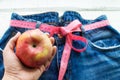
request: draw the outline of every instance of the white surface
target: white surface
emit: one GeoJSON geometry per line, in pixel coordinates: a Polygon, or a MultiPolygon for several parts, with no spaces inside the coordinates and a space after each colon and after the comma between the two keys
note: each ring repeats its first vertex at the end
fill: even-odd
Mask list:
{"type": "Polygon", "coordinates": [[[52,11],[56,11],[60,13],[61,16],[64,12],[64,11],[69,10],[73,10],[79,12],[84,18],[89,19],[94,19],[99,16],[103,14],[104,14],[108,17],[108,21],[109,20],[111,25],[117,30],[120,32],[120,27],[119,29],[120,25],[120,0],[0,0],[0,26],[1,24],[0,29],[0,39],[9,26],[9,22],[10,18],[12,12],[15,12],[21,15],[22,14],[32,14],[45,12],[52,11]]]}
{"type": "Polygon", "coordinates": [[[51,7],[55,7],[53,8],[60,7],[64,7],[62,8],[69,7],[84,8],[99,8],[103,9],[107,8],[111,9],[109,8],[119,8],[120,0],[0,0],[1,1],[0,5],[0,9],[4,8],[2,7],[7,8],[9,8],[7,9],[12,8],[34,8],[49,7],[47,8],[51,7]]]}

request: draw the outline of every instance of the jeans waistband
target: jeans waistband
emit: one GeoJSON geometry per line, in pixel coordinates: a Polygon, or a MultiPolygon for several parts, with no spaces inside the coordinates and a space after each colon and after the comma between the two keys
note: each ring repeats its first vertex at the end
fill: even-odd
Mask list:
{"type": "Polygon", "coordinates": [[[78,19],[83,25],[90,24],[96,22],[102,21],[103,20],[107,20],[107,19],[106,15],[102,15],[93,20],[85,19],[77,12],[75,11],[67,11],[65,12],[64,13],[62,17],[61,15],[61,24],[64,25],[68,24],[72,21],[76,19],[78,19]]]}
{"type": "Polygon", "coordinates": [[[20,15],[16,13],[12,13],[11,18],[11,20],[19,20],[31,22],[37,22],[38,21],[52,25],[58,25],[59,23],[59,16],[57,12],[47,12],[45,13],[36,14],[28,15],[20,15]]]}

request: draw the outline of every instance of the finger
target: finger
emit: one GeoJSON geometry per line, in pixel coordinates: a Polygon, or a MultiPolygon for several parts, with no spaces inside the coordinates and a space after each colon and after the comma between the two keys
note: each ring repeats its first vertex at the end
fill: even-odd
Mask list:
{"type": "Polygon", "coordinates": [[[50,40],[52,44],[53,45],[55,41],[53,37],[50,37],[50,40]]]}
{"type": "Polygon", "coordinates": [[[48,34],[47,32],[43,34],[47,35],[50,39],[52,44],[54,44],[54,38],[52,37],[50,37],[49,32],[48,34]]]}
{"type": "Polygon", "coordinates": [[[51,57],[49,61],[51,62],[55,55],[57,50],[57,47],[55,46],[53,46],[53,51],[51,57]]]}
{"type": "Polygon", "coordinates": [[[43,65],[39,67],[40,73],[43,73],[45,70],[45,66],[43,65]]]}
{"type": "Polygon", "coordinates": [[[51,62],[49,61],[48,60],[44,66],[46,71],[47,69],[48,71],[48,69],[50,66],[51,62]]]}
{"type": "Polygon", "coordinates": [[[9,54],[10,53],[14,53],[14,47],[17,39],[20,35],[20,32],[18,32],[15,36],[10,39],[7,44],[3,51],[3,56],[6,57],[8,56],[6,55],[9,55],[9,57],[13,54],[9,54]]]}
{"type": "Polygon", "coordinates": [[[50,64],[54,57],[56,53],[57,47],[55,46],[53,46],[53,52],[51,56],[47,62],[46,62],[45,66],[47,69],[50,65],[50,64]]]}
{"type": "Polygon", "coordinates": [[[14,53],[14,49],[15,43],[17,39],[20,35],[20,33],[17,33],[14,37],[10,39],[5,48],[3,51],[3,58],[8,58],[6,59],[10,58],[9,59],[11,58],[12,59],[14,55],[15,58],[15,54],[11,54],[9,53],[14,53]]]}
{"type": "MultiPolygon", "coordinates": [[[[44,65],[41,66],[37,70],[35,74],[35,76],[41,76],[42,74],[45,71],[45,66],[44,65]]],[[[38,80],[38,79],[35,79],[38,80]]],[[[37,77],[36,78],[37,78],[37,77]]]]}
{"type": "Polygon", "coordinates": [[[20,35],[20,32],[18,32],[15,36],[10,39],[6,46],[6,48],[8,48],[12,50],[14,49],[15,44],[17,40],[20,35]]]}
{"type": "Polygon", "coordinates": [[[49,37],[50,37],[49,33],[48,34],[47,32],[43,34],[47,35],[49,37]]]}

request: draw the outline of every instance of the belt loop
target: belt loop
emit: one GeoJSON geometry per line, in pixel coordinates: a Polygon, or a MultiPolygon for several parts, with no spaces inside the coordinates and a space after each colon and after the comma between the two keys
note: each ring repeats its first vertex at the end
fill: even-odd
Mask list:
{"type": "Polygon", "coordinates": [[[36,26],[34,27],[39,28],[42,23],[43,22],[37,21],[36,24],[36,26]]]}
{"type": "Polygon", "coordinates": [[[85,33],[85,27],[84,29],[85,25],[82,25],[80,28],[82,33],[85,33]]]}

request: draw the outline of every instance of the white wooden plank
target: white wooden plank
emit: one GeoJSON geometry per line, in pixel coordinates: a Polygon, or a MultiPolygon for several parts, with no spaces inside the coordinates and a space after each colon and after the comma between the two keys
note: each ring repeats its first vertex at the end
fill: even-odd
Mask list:
{"type": "Polygon", "coordinates": [[[25,8],[38,8],[38,9],[43,7],[46,8],[62,8],[60,9],[69,8],[67,9],[71,8],[75,8],[76,10],[76,8],[83,9],[94,9],[101,10],[99,9],[105,10],[103,9],[107,10],[111,10],[115,9],[116,10],[120,10],[120,0],[51,0],[53,1],[49,0],[0,0],[0,9],[12,9],[16,8],[14,9],[25,8]]]}

